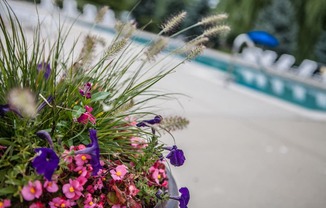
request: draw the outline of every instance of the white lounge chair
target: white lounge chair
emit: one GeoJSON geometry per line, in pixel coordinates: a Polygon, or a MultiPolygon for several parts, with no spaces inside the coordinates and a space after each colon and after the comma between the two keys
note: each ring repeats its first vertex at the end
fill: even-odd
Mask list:
{"type": "Polygon", "coordinates": [[[320,81],[326,84],[326,66],[321,66],[320,71],[320,76],[319,74],[320,80],[320,81]]]}
{"type": "Polygon", "coordinates": [[[91,22],[95,22],[94,21],[97,15],[97,10],[96,6],[95,6],[91,4],[85,4],[83,8],[83,13],[82,17],[87,21],[91,22]]]}
{"type": "Polygon", "coordinates": [[[294,56],[287,54],[282,54],[279,58],[272,66],[275,70],[282,71],[286,71],[290,70],[292,66],[295,62],[295,60],[294,56]]]}
{"type": "Polygon", "coordinates": [[[273,51],[269,50],[264,50],[259,60],[260,65],[264,67],[271,67],[272,65],[275,61],[277,57],[277,53],[273,51]]]}
{"type": "Polygon", "coordinates": [[[235,54],[239,53],[240,50],[243,45],[246,44],[247,47],[254,47],[255,45],[254,43],[247,34],[240,34],[234,39],[233,44],[232,50],[233,54],[235,54]]]}
{"type": "Polygon", "coordinates": [[[78,17],[80,13],[79,12],[77,8],[77,4],[76,0],[64,0],[63,3],[63,10],[62,10],[65,15],[72,17],[78,17]]]}
{"type": "Polygon", "coordinates": [[[255,64],[259,64],[260,57],[262,56],[263,50],[261,48],[255,47],[247,47],[243,49],[241,54],[240,57],[244,60],[251,63],[255,64]]]}
{"type": "Polygon", "coordinates": [[[314,61],[306,59],[304,60],[303,60],[301,64],[296,68],[294,68],[295,72],[299,76],[306,78],[308,77],[312,77],[313,74],[318,67],[318,64],[314,61]]]}
{"type": "Polygon", "coordinates": [[[51,0],[41,0],[40,6],[42,6],[40,7],[49,11],[53,10],[55,7],[54,2],[51,0]]]}

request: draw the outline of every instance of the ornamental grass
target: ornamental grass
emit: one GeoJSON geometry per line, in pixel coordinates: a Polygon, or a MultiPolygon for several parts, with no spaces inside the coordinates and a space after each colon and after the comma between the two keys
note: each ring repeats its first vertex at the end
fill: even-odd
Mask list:
{"type": "Polygon", "coordinates": [[[67,48],[67,38],[72,27],[61,24],[55,35],[55,41],[49,41],[41,35],[42,27],[41,21],[33,30],[32,41],[27,37],[26,32],[7,2],[3,0],[0,4],[4,13],[0,15],[0,136],[0,207],[28,207],[32,208],[51,207],[74,207],[97,208],[104,207],[123,208],[153,207],[168,200],[176,200],[181,208],[186,208],[190,198],[189,190],[185,187],[181,187],[178,195],[170,195],[169,190],[169,175],[174,167],[182,166],[187,161],[184,153],[175,142],[172,131],[185,128],[189,121],[179,116],[163,117],[155,113],[149,103],[153,100],[170,98],[174,94],[154,91],[153,86],[172,72],[181,64],[192,59],[202,51],[203,45],[185,43],[174,49],[164,51],[170,40],[168,36],[160,36],[185,18],[186,13],[172,18],[172,22],[167,21],[163,24],[161,33],[144,45],[133,44],[132,33],[138,30],[133,22],[122,23],[118,21],[112,42],[107,43],[90,31],[75,42],[71,48],[67,48]],[[159,140],[164,132],[171,136],[171,144],[165,144],[159,140]],[[178,55],[178,62],[170,62],[171,56],[173,60],[178,55]],[[82,43],[82,50],[76,47],[78,42],[82,43]],[[169,64],[161,64],[168,60],[169,64]],[[101,52],[97,52],[100,45],[101,52]]]}

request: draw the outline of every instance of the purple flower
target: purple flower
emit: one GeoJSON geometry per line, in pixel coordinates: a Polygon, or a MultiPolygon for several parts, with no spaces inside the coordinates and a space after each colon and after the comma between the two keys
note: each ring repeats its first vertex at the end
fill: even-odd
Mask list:
{"type": "Polygon", "coordinates": [[[38,174],[43,174],[45,178],[49,181],[53,180],[52,179],[52,176],[54,172],[57,168],[59,163],[59,158],[53,150],[49,148],[36,148],[35,151],[36,152],[38,156],[34,158],[33,162],[32,160],[32,165],[36,170],[38,174]]]}
{"type": "Polygon", "coordinates": [[[6,105],[0,105],[0,116],[3,117],[7,112],[11,111],[15,113],[20,117],[22,118],[23,117],[21,113],[20,114],[19,110],[16,109],[11,107],[9,104],[4,104],[6,105]]]}
{"type": "Polygon", "coordinates": [[[170,196],[170,199],[178,200],[179,202],[179,207],[182,208],[187,208],[187,206],[189,202],[190,198],[190,194],[188,189],[187,187],[183,187],[179,189],[179,191],[181,194],[181,196],[176,197],[170,196]]]}
{"type": "Polygon", "coordinates": [[[45,62],[42,63],[37,65],[37,68],[38,72],[43,71],[45,71],[44,74],[45,79],[48,79],[50,77],[51,71],[50,64],[49,64],[45,62]]]}
{"type": "Polygon", "coordinates": [[[154,119],[149,120],[145,120],[140,122],[135,125],[138,127],[147,127],[145,126],[149,127],[147,126],[152,125],[160,123],[162,121],[162,117],[158,115],[159,116],[155,116],[154,119]]]}
{"type": "Polygon", "coordinates": [[[170,159],[170,163],[175,166],[182,166],[184,163],[186,159],[182,150],[177,148],[177,146],[175,145],[172,147],[165,147],[163,148],[170,151],[168,155],[167,154],[166,158],[170,159]]]}
{"type": "Polygon", "coordinates": [[[38,106],[37,112],[39,112],[48,104],[46,103],[51,103],[53,100],[53,96],[50,95],[47,99],[47,102],[43,101],[39,107],[38,106]]]}
{"type": "Polygon", "coordinates": [[[160,189],[155,193],[157,194],[155,194],[158,199],[162,200],[162,195],[165,193],[160,189]]]}
{"type": "Polygon", "coordinates": [[[36,135],[42,139],[46,140],[49,144],[52,150],[54,148],[51,136],[50,135],[47,131],[43,130],[41,130],[37,132],[36,135]]]}
{"type": "Polygon", "coordinates": [[[96,133],[97,133],[96,130],[92,129],[89,130],[90,134],[91,143],[87,145],[85,149],[79,150],[74,153],[77,154],[89,154],[91,157],[90,163],[91,163],[93,170],[92,175],[97,175],[98,171],[103,168],[102,167],[100,163],[99,148],[98,141],[96,133]]]}
{"type": "Polygon", "coordinates": [[[9,104],[4,104],[6,105],[0,105],[0,116],[2,116],[2,118],[5,114],[6,113],[9,111],[10,111],[10,109],[9,104]]]}
{"type": "Polygon", "coordinates": [[[85,83],[82,89],[79,89],[79,92],[80,94],[88,99],[92,98],[91,97],[91,91],[90,93],[91,89],[91,84],[92,83],[89,82],[85,83]]]}
{"type": "MultiPolygon", "coordinates": [[[[11,111],[15,112],[18,116],[23,117],[18,109],[17,109],[12,106],[12,107],[8,104],[4,104],[6,105],[0,105],[0,116],[4,116],[7,112],[11,111]]],[[[46,101],[42,102],[40,106],[37,108],[37,112],[39,112],[48,104],[45,102],[46,101]]],[[[50,96],[47,98],[47,102],[50,103],[52,102],[53,98],[54,97],[50,96]]]]}

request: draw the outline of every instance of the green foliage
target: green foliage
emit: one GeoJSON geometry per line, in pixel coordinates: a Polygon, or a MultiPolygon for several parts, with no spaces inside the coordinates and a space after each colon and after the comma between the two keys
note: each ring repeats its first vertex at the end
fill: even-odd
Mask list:
{"type": "Polygon", "coordinates": [[[314,47],[323,29],[326,29],[326,1],[320,0],[312,0],[308,1],[304,0],[291,0],[296,9],[297,20],[300,27],[299,29],[298,42],[298,49],[296,55],[297,60],[302,60],[306,58],[315,59],[314,52],[314,47]]]}
{"type": "Polygon", "coordinates": [[[315,54],[318,61],[326,65],[326,31],[323,31],[321,34],[319,39],[318,40],[318,41],[315,46],[315,54]]]}
{"type": "MultiPolygon", "coordinates": [[[[116,154],[116,159],[123,161],[130,161],[138,151],[131,147],[129,138],[139,135],[140,130],[131,126],[124,120],[127,115],[139,114],[144,116],[149,113],[142,110],[141,101],[136,102],[126,110],[124,105],[140,95],[147,100],[158,98],[159,94],[144,94],[150,87],[174,70],[175,66],[166,71],[157,70],[147,79],[139,80],[147,71],[145,59],[139,68],[134,67],[135,71],[131,72],[129,68],[140,60],[143,53],[135,53],[131,55],[127,49],[131,44],[125,45],[120,54],[113,59],[110,54],[104,53],[97,62],[89,61],[94,57],[93,45],[99,42],[91,36],[86,36],[86,42],[92,39],[92,48],[86,43],[80,54],[85,54],[85,49],[88,55],[82,55],[73,60],[67,58],[66,54],[74,54],[75,44],[67,53],[63,53],[68,34],[61,29],[58,31],[57,38],[52,45],[40,38],[40,28],[36,28],[33,43],[27,42],[25,33],[13,13],[8,17],[0,15],[0,30],[1,34],[0,51],[0,81],[2,85],[0,92],[0,101],[2,105],[9,102],[8,93],[13,89],[28,89],[35,95],[37,106],[41,105],[45,98],[51,95],[55,100],[48,104],[33,117],[22,117],[13,112],[8,112],[0,120],[0,144],[5,145],[5,149],[0,149],[1,159],[0,168],[7,171],[1,171],[0,178],[1,194],[12,194],[18,192],[27,182],[42,178],[31,168],[30,163],[35,155],[34,149],[38,147],[48,147],[47,142],[37,137],[35,133],[40,130],[48,129],[52,137],[55,151],[60,155],[63,151],[63,147],[75,146],[79,144],[89,144],[88,128],[98,128],[98,139],[101,146],[101,154],[111,156],[116,154]],[[92,114],[97,118],[96,125],[88,124],[84,125],[73,121],[85,112],[85,105],[93,106],[92,114]],[[87,99],[79,94],[79,89],[87,82],[93,82],[92,99],[87,99]],[[37,64],[47,62],[51,67],[51,75],[47,80],[43,73],[38,73],[37,64]],[[109,106],[108,110],[103,111],[103,104],[109,106]]],[[[144,167],[149,167],[157,157],[153,157],[153,153],[159,145],[155,142],[146,158],[144,167]]],[[[118,32],[115,40],[121,40],[123,32],[118,32]]],[[[111,44],[105,51],[110,50],[111,44]]],[[[150,70],[153,66],[147,66],[150,70]]]]}
{"type": "Polygon", "coordinates": [[[157,0],[142,0],[141,3],[141,4],[134,8],[133,12],[132,10],[132,15],[135,19],[140,28],[146,26],[146,30],[156,33],[159,31],[159,25],[161,22],[160,20],[157,12],[159,9],[156,5],[157,0]]]}
{"type": "Polygon", "coordinates": [[[139,5],[135,7],[132,13],[133,16],[140,27],[147,26],[144,28],[148,31],[156,33],[159,32],[160,25],[166,20],[170,18],[178,13],[185,10],[186,6],[190,0],[177,0],[179,1],[171,0],[167,0],[163,1],[159,0],[141,0],[139,5]]]}
{"type": "MultiPolygon", "coordinates": [[[[313,0],[309,1],[303,0],[291,0],[294,7],[296,18],[293,23],[298,25],[298,33],[296,43],[297,47],[295,55],[298,62],[306,58],[315,59],[313,51],[317,40],[320,35],[322,28],[326,29],[326,1],[322,0],[313,0]]],[[[232,30],[229,36],[229,45],[232,45],[234,38],[238,35],[249,31],[253,29],[259,11],[269,4],[278,0],[221,0],[217,8],[218,11],[224,11],[228,13],[230,17],[229,20],[232,30]]],[[[275,14],[270,16],[271,19],[275,18],[275,14]]],[[[287,37],[291,39],[293,37],[287,37]]]]}
{"type": "Polygon", "coordinates": [[[279,46],[273,49],[278,52],[278,54],[288,53],[289,54],[294,54],[297,47],[297,42],[298,26],[296,20],[295,11],[293,6],[289,0],[273,0],[270,5],[268,5],[264,8],[260,10],[258,17],[256,21],[255,29],[260,30],[266,31],[275,36],[279,41],[279,46]]]}
{"type": "Polygon", "coordinates": [[[219,12],[224,12],[230,15],[228,21],[232,29],[228,39],[229,43],[231,46],[234,39],[237,35],[238,35],[242,33],[246,33],[254,27],[254,21],[256,18],[260,9],[264,7],[266,5],[268,5],[271,0],[220,0],[220,2],[217,7],[216,10],[219,12]]]}
{"type": "MultiPolygon", "coordinates": [[[[202,1],[194,1],[187,5],[186,10],[186,11],[189,15],[189,16],[185,21],[183,25],[185,27],[189,27],[194,22],[198,22],[204,17],[209,15],[210,13],[209,0],[204,0],[202,1]]],[[[198,27],[188,30],[185,34],[186,37],[187,35],[187,39],[192,39],[196,36],[202,33],[206,29],[203,27],[198,27]]]]}
{"type": "MultiPolygon", "coordinates": [[[[81,144],[94,146],[84,150],[96,149],[95,145],[98,141],[100,156],[104,163],[101,176],[89,177],[84,185],[93,184],[97,180],[108,181],[104,193],[111,202],[117,200],[124,205],[143,203],[146,208],[158,202],[154,194],[164,186],[158,183],[149,172],[149,168],[156,164],[165,172],[166,165],[159,160],[162,156],[164,149],[159,137],[164,128],[169,131],[184,128],[189,122],[181,117],[168,118],[161,128],[158,124],[146,124],[141,128],[136,126],[133,119],[145,120],[152,119],[155,112],[148,112],[150,100],[157,99],[166,99],[175,95],[170,93],[161,93],[151,90],[152,86],[173,72],[181,64],[192,59],[201,52],[203,47],[195,42],[185,43],[163,54],[161,52],[167,46],[169,38],[160,35],[172,33],[171,37],[184,33],[187,29],[176,32],[171,29],[176,27],[161,28],[160,32],[146,45],[134,45],[131,38],[136,26],[129,23],[118,23],[115,35],[110,43],[106,44],[90,32],[80,37],[85,38],[81,50],[77,50],[80,39],[68,49],[69,32],[73,26],[60,25],[57,34],[53,34],[54,40],[41,38],[41,24],[39,23],[33,32],[26,32],[6,2],[0,4],[9,14],[0,15],[0,84],[0,114],[0,195],[10,199],[14,208],[23,203],[22,189],[29,182],[44,181],[43,175],[37,173],[32,164],[42,151],[35,152],[36,148],[51,147],[60,160],[59,165],[55,172],[60,191],[70,178],[75,179],[80,175],[68,165],[77,165],[64,160],[66,156],[76,156],[81,144]],[[109,172],[118,165],[124,164],[128,169],[128,176],[121,182],[115,182],[109,172]],[[140,195],[132,197],[124,198],[129,186],[139,184],[140,195]],[[40,129],[50,134],[54,144],[36,136],[40,129]],[[131,138],[139,138],[145,141],[146,147],[135,148],[131,138]],[[182,53],[183,58],[177,62],[171,61],[170,56],[182,53]],[[97,135],[90,144],[89,129],[97,135]],[[91,98],[85,96],[86,86],[90,86],[91,98]],[[44,71],[47,64],[51,70],[47,78],[44,71]],[[33,113],[27,114],[20,113],[31,109],[33,113]],[[80,121],[83,115],[86,120],[80,121]]],[[[228,31],[228,27],[219,22],[214,22],[210,31],[199,35],[198,40],[207,39],[210,34],[228,31]]],[[[62,192],[52,195],[48,192],[37,199],[46,204],[55,196],[63,196],[62,192]]],[[[92,163],[85,163],[86,172],[90,175],[92,163]]],[[[199,22],[187,28],[195,28],[203,24],[199,22]]],[[[83,205],[82,198],[76,201],[79,207],[83,205]]],[[[25,201],[23,206],[28,206],[34,203],[25,201]]],[[[159,182],[167,182],[165,176],[159,182]]],[[[97,201],[102,192],[98,190],[97,201]]]]}

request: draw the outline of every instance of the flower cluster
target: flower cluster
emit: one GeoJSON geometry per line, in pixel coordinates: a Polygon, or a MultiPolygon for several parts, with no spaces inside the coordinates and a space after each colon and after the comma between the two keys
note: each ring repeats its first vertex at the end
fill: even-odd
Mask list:
{"type": "MultiPolygon", "coordinates": [[[[163,147],[154,146],[155,152],[160,149],[169,151],[165,160],[162,156],[156,155],[148,160],[153,162],[149,168],[139,167],[132,160],[110,157],[101,156],[96,126],[96,119],[91,113],[93,108],[87,105],[84,105],[85,112],[81,112],[78,118],[71,120],[78,126],[83,126],[88,129],[89,137],[89,141],[86,145],[82,143],[70,146],[59,150],[54,143],[49,132],[42,130],[37,131],[35,135],[43,140],[51,148],[43,147],[34,148],[35,153],[31,165],[36,174],[34,180],[31,179],[23,185],[19,194],[23,197],[24,204],[28,203],[30,208],[34,208],[49,207],[53,208],[60,207],[81,207],[90,208],[113,207],[130,207],[134,208],[147,207],[139,196],[139,192],[145,192],[141,188],[145,185],[155,190],[163,190],[167,191],[169,187],[169,179],[167,175],[165,162],[170,158],[170,163],[175,166],[180,166],[185,162],[185,157],[182,150],[178,149],[176,145],[172,147],[163,147]],[[88,122],[91,126],[88,128],[88,122]]],[[[147,150],[153,143],[139,136],[131,136],[128,138],[131,150],[134,150],[134,156],[138,158],[145,158],[147,150]]],[[[124,130],[131,129],[142,131],[140,128],[148,127],[152,128],[160,123],[163,118],[160,116],[156,116],[152,119],[146,120],[142,120],[138,122],[129,122],[127,118],[123,119],[126,122],[124,130]]],[[[80,98],[84,97],[87,99],[91,99],[91,83],[87,82],[84,86],[88,86],[87,93],[80,88],[80,98]]],[[[8,198],[0,202],[0,207],[10,207],[12,199],[8,198]]],[[[181,202],[179,197],[171,196],[170,199],[180,200],[180,207],[186,207],[187,203],[181,202]]],[[[152,198],[148,203],[154,206],[157,200],[152,198]]],[[[47,103],[55,101],[52,97],[46,100],[47,103]]],[[[163,199],[160,195],[157,199],[163,199]]],[[[45,110],[49,107],[44,106],[45,110]]],[[[155,134],[151,137],[156,137],[155,134]]],[[[19,93],[26,93],[22,91],[19,93]]],[[[8,148],[4,146],[1,148],[8,148]]]]}
{"type": "MultiPolygon", "coordinates": [[[[6,7],[7,15],[0,15],[0,82],[2,86],[0,92],[0,207],[20,207],[39,208],[74,207],[97,208],[106,207],[121,208],[160,207],[170,200],[176,200],[181,208],[187,208],[190,197],[189,190],[185,187],[180,188],[178,196],[171,194],[170,189],[176,188],[171,172],[170,165],[177,167],[182,166],[186,160],[184,153],[175,143],[168,145],[159,140],[164,133],[173,137],[170,131],[184,128],[188,123],[187,119],[177,116],[162,116],[147,110],[151,100],[168,97],[172,94],[153,93],[151,87],[175,70],[178,65],[195,57],[203,48],[202,41],[215,32],[205,32],[193,40],[163,55],[161,61],[155,61],[163,49],[168,45],[169,39],[161,36],[176,27],[186,16],[185,12],[162,25],[162,32],[145,46],[133,47],[131,35],[136,28],[134,23],[117,23],[116,35],[108,46],[101,38],[91,33],[87,34],[79,55],[76,48],[78,42],[69,49],[66,45],[70,36],[64,32],[65,25],[61,26],[55,40],[49,41],[41,39],[41,24],[32,34],[24,30],[5,0],[0,2],[0,6],[6,7]],[[175,65],[160,67],[161,63],[168,57],[177,54],[184,59],[175,65]],[[103,49],[99,56],[96,50],[100,45],[103,49]]],[[[222,18],[209,18],[191,27],[215,24],[222,18]]],[[[170,36],[178,36],[183,30],[170,36]]],[[[227,26],[216,26],[221,30],[227,26]]]]}

